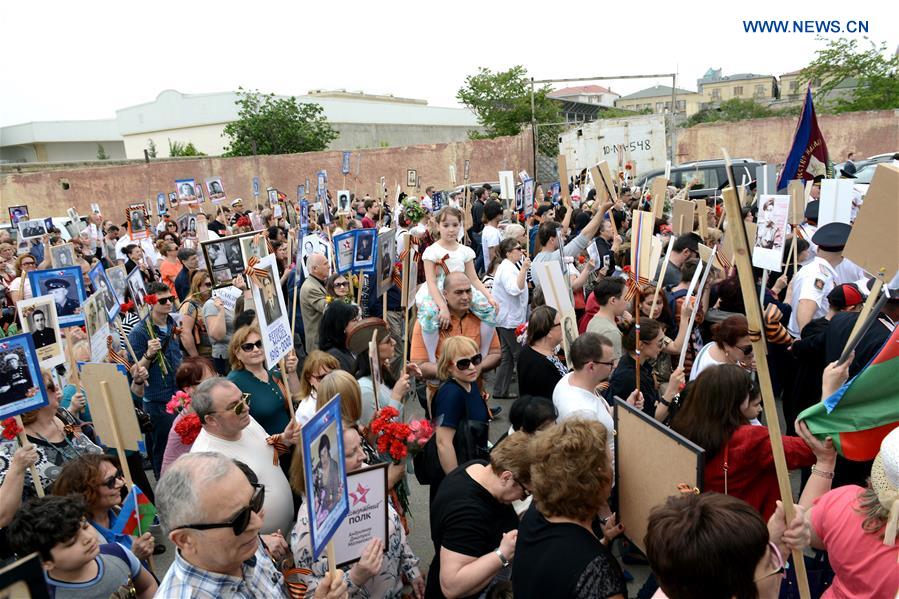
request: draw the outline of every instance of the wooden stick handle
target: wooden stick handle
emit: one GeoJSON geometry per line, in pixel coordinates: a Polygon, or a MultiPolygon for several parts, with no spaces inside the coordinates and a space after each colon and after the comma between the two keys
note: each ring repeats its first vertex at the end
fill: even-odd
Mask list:
{"type": "Polygon", "coordinates": [[[133,363],[139,362],[139,360],[135,353],[133,348],[127,335],[126,335],[122,325],[121,319],[116,316],[115,322],[120,335],[124,342],[130,356],[131,356],[133,363]]]}
{"type": "Polygon", "coordinates": [[[295,418],[295,412],[293,404],[293,400],[289,382],[289,375],[286,368],[286,360],[282,357],[279,362],[279,366],[281,371],[285,389],[287,393],[286,404],[287,402],[291,423],[295,418]]]}
{"type": "MultiPolygon", "coordinates": [[[[780,427],[766,352],[766,346],[761,309],[755,291],[755,284],[745,226],[729,226],[726,231],[730,235],[735,253],[734,264],[737,270],[757,366],[758,381],[759,381],[779,490],[787,522],[792,521],[795,516],[795,509],[780,427]]],[[[793,556],[797,582],[801,599],[810,599],[810,594],[803,553],[799,550],[793,550],[793,556]]],[[[735,216],[740,214],[739,200],[734,189],[730,186],[722,191],[727,212],[735,216]]]]}

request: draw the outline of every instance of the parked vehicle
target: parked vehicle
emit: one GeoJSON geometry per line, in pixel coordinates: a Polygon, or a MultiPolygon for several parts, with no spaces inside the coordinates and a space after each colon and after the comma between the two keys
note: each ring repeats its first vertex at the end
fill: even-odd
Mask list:
{"type": "MultiPolygon", "coordinates": [[[[690,188],[689,195],[691,199],[709,198],[717,195],[719,187],[728,180],[724,160],[703,160],[672,166],[670,171],[669,184],[679,188],[683,188],[695,180],[690,188]]],[[[765,163],[744,157],[732,160],[735,181],[739,186],[745,178],[747,182],[755,179],[755,169],[765,163]]],[[[641,187],[647,184],[651,185],[653,179],[664,175],[664,169],[656,169],[637,179],[636,184],[641,187]]]]}

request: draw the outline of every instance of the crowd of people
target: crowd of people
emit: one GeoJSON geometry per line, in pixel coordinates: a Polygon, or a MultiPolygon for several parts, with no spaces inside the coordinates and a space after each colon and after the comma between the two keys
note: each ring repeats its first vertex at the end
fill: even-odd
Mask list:
{"type": "MultiPolygon", "coordinates": [[[[92,212],[79,235],[67,241],[56,228],[22,247],[0,230],[1,336],[18,333],[15,305],[35,295],[27,273],[52,267],[51,248],[70,242],[87,290],[97,291],[87,274],[98,263],[140,273],[145,292],[126,286],[118,324],[111,328],[110,355],[127,364],[131,398],[114,398],[137,410],[147,451],[126,454],[131,478],[157,507],[159,524],[177,555],[167,571],[155,571],[153,558],[166,550],[150,530],[134,536],[111,530],[129,491],[116,453],[95,436],[83,387],[66,365],[41,371],[49,404],[21,415],[27,444],[0,442],[0,561],[38,553],[55,597],[106,597],[122,590],[139,597],[573,597],[755,598],[779,595],[792,550],[827,552],[829,597],[893,597],[899,588],[895,535],[899,508],[899,431],[887,435],[874,462],[849,462],[795,418],[802,410],[829,397],[877,355],[899,320],[899,299],[888,299],[848,361],[837,363],[874,281],[842,254],[852,226],[834,223],[816,227],[820,179],[814,181],[797,243],[797,271],[784,243],[783,276],[769,278],[754,268],[752,298],[765,297],[763,332],[776,401],[787,425],[782,444],[788,468],[801,472],[794,519],[787,520],[780,495],[742,288],[732,263],[718,264],[694,298],[689,293],[704,245],[723,252],[721,231],[758,217],[752,193],[740,215],[722,214],[720,198],[708,197],[709,220],[674,238],[666,216],[655,220],[652,233],[672,249],[644,281],[635,279],[630,261],[631,211],[651,208],[645,194],[621,184],[615,201],[591,189],[580,203],[539,187],[527,219],[487,184],[449,195],[429,187],[423,197],[400,197],[398,202],[349,198],[350,212],[312,205],[303,231],[270,207],[244,207],[240,199],[198,218],[207,225],[181,231],[175,218],[161,217],[146,239],[131,240],[127,228],[92,212]],[[313,552],[299,433],[315,413],[339,393],[345,472],[387,463],[387,539],[370,541],[358,561],[342,570],[313,552]],[[615,399],[625,402],[705,450],[701,492],[671,497],[651,512],[641,554],[617,519],[615,399]],[[255,241],[276,256],[282,294],[295,329],[292,350],[280,365],[267,363],[251,282],[241,274],[223,282],[208,271],[197,229],[210,240],[256,231],[255,241]],[[328,245],[332,236],[359,227],[395,232],[394,284],[379,297],[373,276],[335,272],[333,250],[307,255],[299,249],[308,235],[328,245]],[[371,422],[388,406],[407,422],[419,411],[418,403],[436,431],[419,453],[400,459],[379,447],[371,422]],[[559,262],[575,319],[552,306],[534,266],[559,262]],[[417,557],[406,535],[429,524],[434,556],[429,564],[417,557]],[[627,563],[648,562],[652,573],[639,591],[629,593],[627,563]],[[409,486],[428,485],[428,514],[411,513],[409,486]],[[498,431],[499,399],[508,400],[509,431],[498,431]]],[[[78,326],[60,331],[76,360],[90,360],[90,342],[78,326]]],[[[337,470],[324,459],[323,493],[338,494],[337,470]]]]}

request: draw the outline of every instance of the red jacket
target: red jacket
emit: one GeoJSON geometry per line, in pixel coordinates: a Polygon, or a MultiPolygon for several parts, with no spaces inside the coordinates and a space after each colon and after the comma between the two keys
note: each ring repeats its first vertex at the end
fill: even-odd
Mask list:
{"type": "MultiPolygon", "coordinates": [[[[707,460],[704,471],[704,491],[724,492],[724,460],[727,455],[728,466],[727,477],[729,495],[743,499],[760,512],[766,522],[776,509],[775,501],[781,499],[778,485],[767,426],[744,425],[736,429],[726,446],[713,457],[707,460]]],[[[812,466],[816,461],[815,455],[800,437],[782,436],[787,468],[792,469],[812,466]]]]}
{"type": "Polygon", "coordinates": [[[589,293],[585,303],[585,311],[579,322],[578,327],[579,333],[584,334],[590,321],[598,311],[600,306],[593,293],[589,293]]]}

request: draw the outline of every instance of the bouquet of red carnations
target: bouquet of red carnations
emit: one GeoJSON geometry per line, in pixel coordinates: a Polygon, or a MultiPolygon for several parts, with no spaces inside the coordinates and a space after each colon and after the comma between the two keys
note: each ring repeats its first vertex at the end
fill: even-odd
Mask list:
{"type": "Polygon", "coordinates": [[[421,450],[434,433],[433,426],[425,419],[404,423],[397,421],[400,412],[395,408],[388,406],[380,410],[370,424],[369,428],[375,439],[376,448],[380,454],[389,456],[395,463],[401,463],[410,453],[414,455],[421,450]]]}

